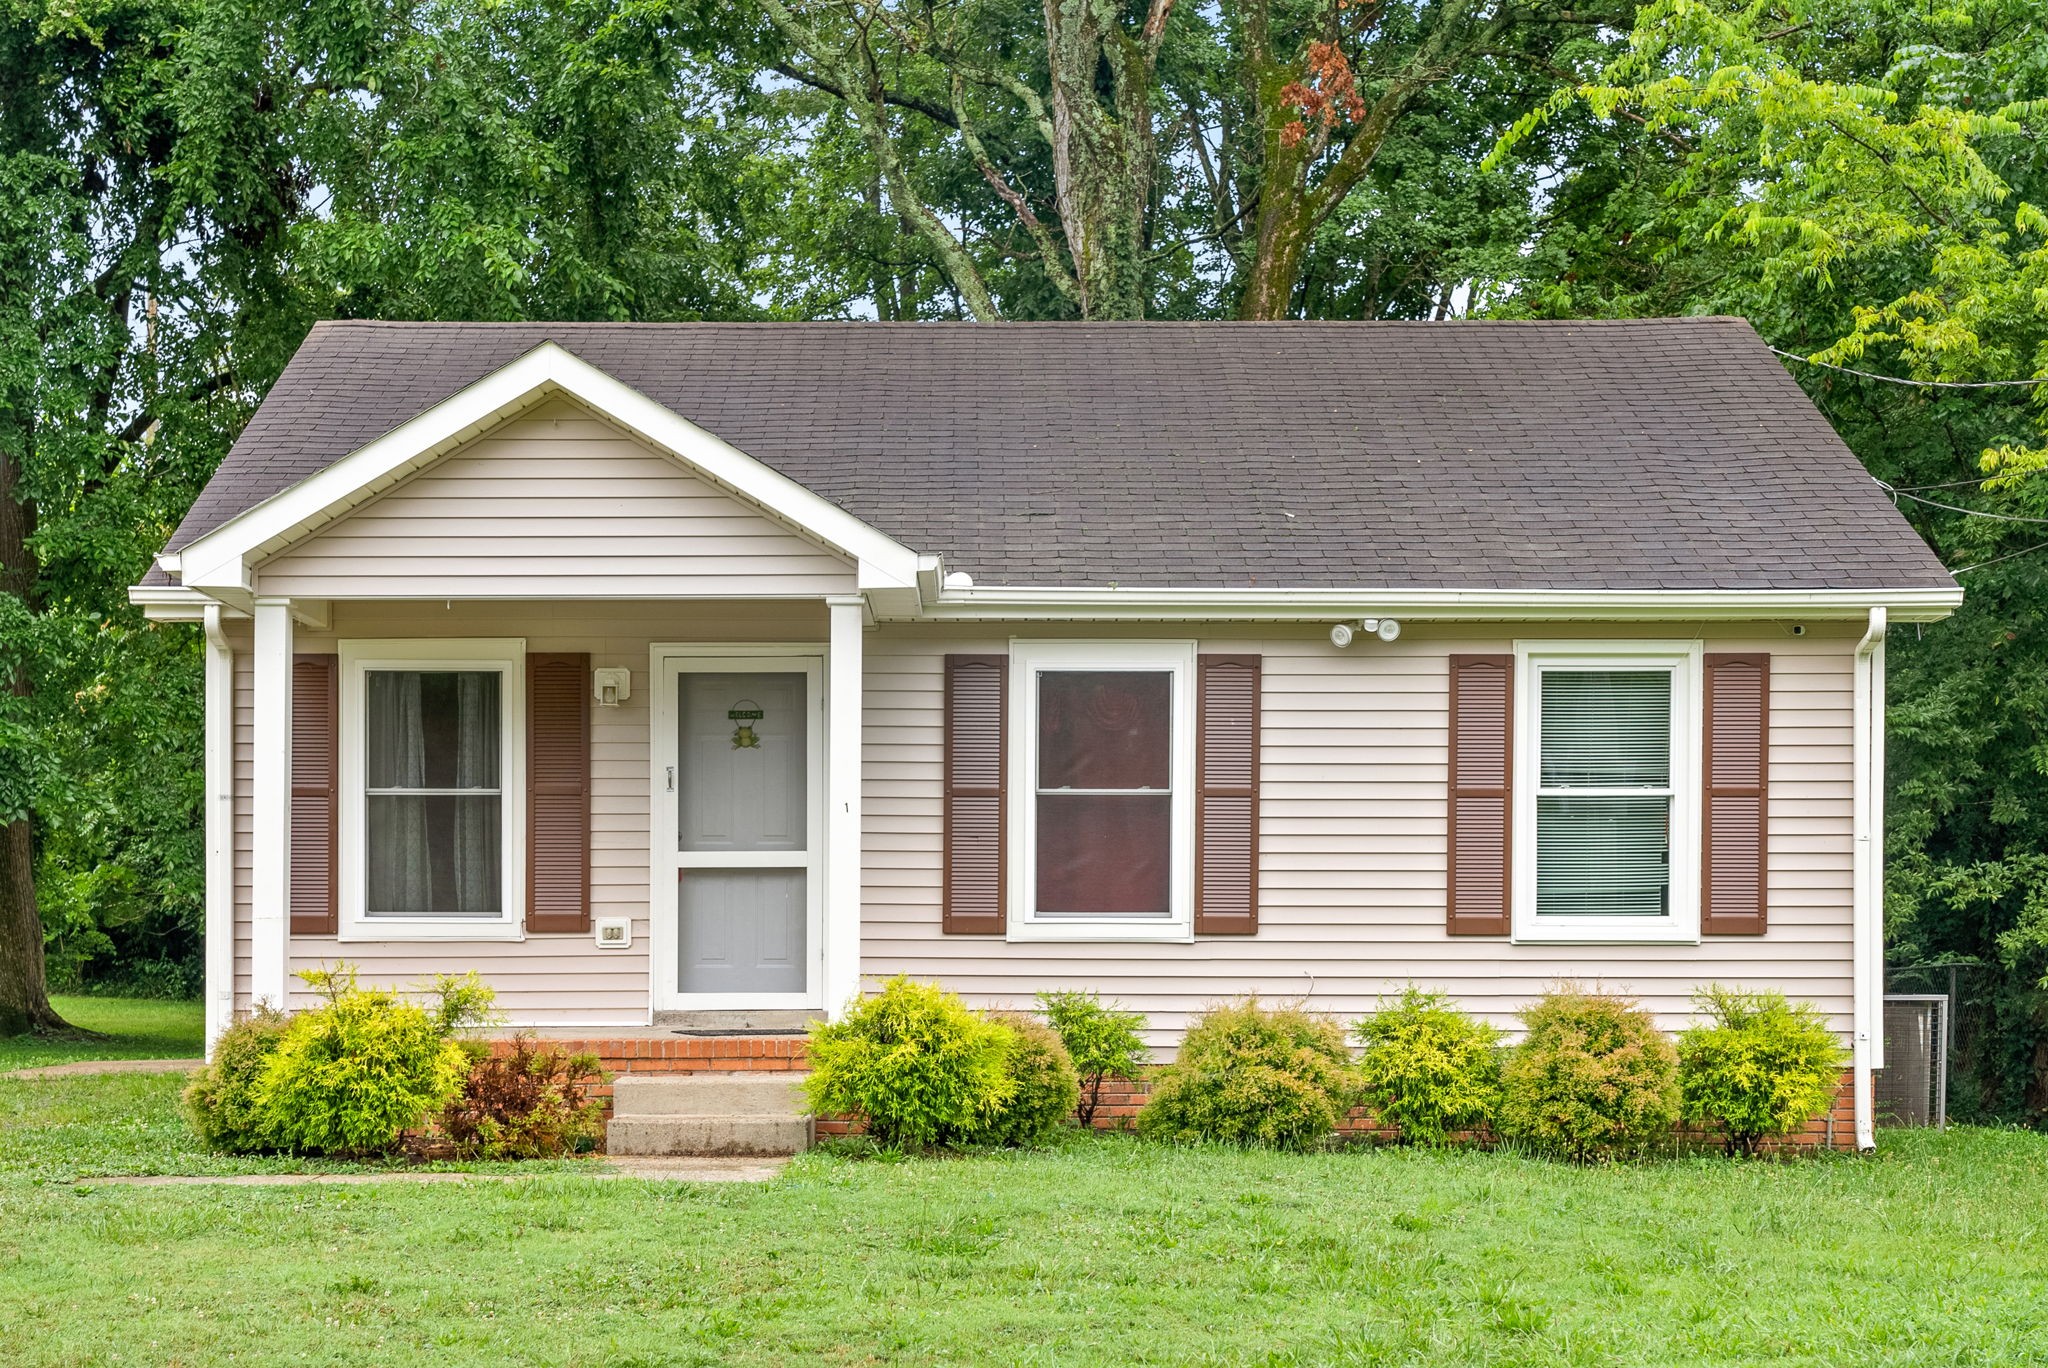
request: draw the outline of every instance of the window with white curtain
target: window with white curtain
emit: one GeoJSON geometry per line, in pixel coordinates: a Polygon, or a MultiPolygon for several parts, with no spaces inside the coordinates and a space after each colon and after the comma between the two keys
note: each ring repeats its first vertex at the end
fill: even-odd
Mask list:
{"type": "Polygon", "coordinates": [[[1517,939],[1583,942],[1697,939],[1697,810],[1689,782],[1697,740],[1697,650],[1613,643],[1599,654],[1522,649],[1522,737],[1517,766],[1517,876],[1515,930],[1517,939]]]}
{"type": "Polygon", "coordinates": [[[501,916],[502,910],[501,675],[493,670],[372,670],[365,671],[365,916],[501,916]]]}
{"type": "Polygon", "coordinates": [[[469,938],[516,935],[523,749],[523,642],[491,640],[342,642],[342,899],[344,936],[469,938]]]}

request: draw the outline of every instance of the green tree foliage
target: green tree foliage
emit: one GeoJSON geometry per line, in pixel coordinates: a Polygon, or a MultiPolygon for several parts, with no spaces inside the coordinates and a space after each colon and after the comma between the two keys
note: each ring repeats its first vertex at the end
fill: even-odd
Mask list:
{"type": "Polygon", "coordinates": [[[2048,918],[2042,911],[2043,854],[2048,845],[2048,484],[2048,385],[2012,385],[2048,376],[2048,12],[2029,0],[1931,6],[1900,0],[1662,1],[1642,8],[1627,52],[1522,122],[1518,151],[1557,173],[1524,278],[1487,297],[1492,313],[1545,315],[1729,312],[1748,317],[1769,342],[1816,362],[1971,389],[1887,384],[1815,364],[1791,363],[1793,373],[1969,591],[1965,607],[1947,622],[1891,632],[1886,913],[1889,957],[1907,987],[1946,986],[1946,975],[1913,976],[1912,966],[1960,964],[1959,1060],[1950,1105],[1964,1117],[2048,1116],[2048,918]]]}
{"type": "Polygon", "coordinates": [[[1396,1000],[1356,1023],[1352,1031],[1363,1047],[1357,1065],[1363,1102],[1382,1122],[1398,1127],[1406,1140],[1441,1144],[1452,1132],[1482,1129],[1492,1123],[1500,1092],[1500,1032],[1456,1009],[1447,995],[1409,988],[1396,1000]]]}
{"type": "Polygon", "coordinates": [[[1832,1103],[1851,1058],[1813,1004],[1792,1004],[1778,991],[1745,991],[1713,985],[1699,993],[1696,1005],[1707,1020],[1682,1032],[1677,1043],[1682,1115],[1686,1120],[1720,1127],[1729,1155],[1754,1155],[1765,1138],[1788,1136],[1832,1103]]]}

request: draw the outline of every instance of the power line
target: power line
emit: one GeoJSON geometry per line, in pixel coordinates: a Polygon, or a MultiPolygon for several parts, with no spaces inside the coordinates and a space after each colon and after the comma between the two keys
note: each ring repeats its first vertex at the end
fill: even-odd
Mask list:
{"type": "Polygon", "coordinates": [[[1906,487],[1885,486],[1890,492],[1905,494],[1928,491],[1981,486],[1995,480],[2016,480],[2041,473],[2044,468],[1958,481],[1906,487]]]}
{"type": "Polygon", "coordinates": [[[2038,551],[2048,549],[2048,541],[2030,547],[1993,558],[1989,560],[1952,570],[1951,574],[1958,575],[1993,565],[2038,551]]]}
{"type": "Polygon", "coordinates": [[[1926,498],[1920,495],[1894,488],[1881,481],[1876,482],[1894,497],[1904,498],[1923,505],[1969,516],[2015,523],[2048,525],[2048,518],[2031,517],[1978,510],[1926,498]]]}
{"type": "Polygon", "coordinates": [[[1766,344],[1769,350],[1782,357],[1803,363],[1867,379],[1911,387],[1964,390],[2048,385],[2048,378],[1970,382],[1922,380],[1890,376],[1820,361],[1766,344]]]}

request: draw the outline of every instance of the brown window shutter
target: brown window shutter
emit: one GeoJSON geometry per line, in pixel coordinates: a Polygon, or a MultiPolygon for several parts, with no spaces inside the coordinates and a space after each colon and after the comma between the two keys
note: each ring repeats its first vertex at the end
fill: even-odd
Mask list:
{"type": "Polygon", "coordinates": [[[590,719],[589,656],[583,653],[530,653],[527,657],[528,796],[526,929],[536,933],[581,933],[590,930],[590,719]]]}
{"type": "Polygon", "coordinates": [[[1250,935],[1258,930],[1258,858],[1261,661],[1257,655],[1203,654],[1197,660],[1196,900],[1193,929],[1200,935],[1250,935]]]}
{"type": "Polygon", "coordinates": [[[294,656],[292,678],[289,898],[290,931],[295,935],[332,935],[338,932],[338,767],[339,679],[338,656],[331,654],[299,654],[294,656]]]}
{"type": "Polygon", "coordinates": [[[1704,763],[1701,866],[1701,931],[1710,935],[1761,935],[1767,930],[1767,792],[1769,751],[1769,658],[1767,654],[1711,653],[1704,656],[1704,763]]]}
{"type": "Polygon", "coordinates": [[[1005,768],[1008,656],[954,654],[945,656],[945,705],[942,931],[948,934],[1003,934],[1006,930],[1005,887],[1005,768]]]}
{"type": "Polygon", "coordinates": [[[1513,670],[1511,654],[1454,654],[1449,657],[1449,776],[1446,931],[1453,935],[1505,935],[1509,933],[1513,670]]]}

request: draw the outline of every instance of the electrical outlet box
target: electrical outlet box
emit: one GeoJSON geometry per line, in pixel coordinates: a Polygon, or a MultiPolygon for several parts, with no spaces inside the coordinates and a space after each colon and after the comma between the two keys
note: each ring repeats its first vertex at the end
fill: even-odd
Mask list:
{"type": "Polygon", "coordinates": [[[628,949],[632,943],[632,931],[630,919],[623,917],[597,919],[594,923],[594,937],[596,945],[602,949],[628,949]]]}

